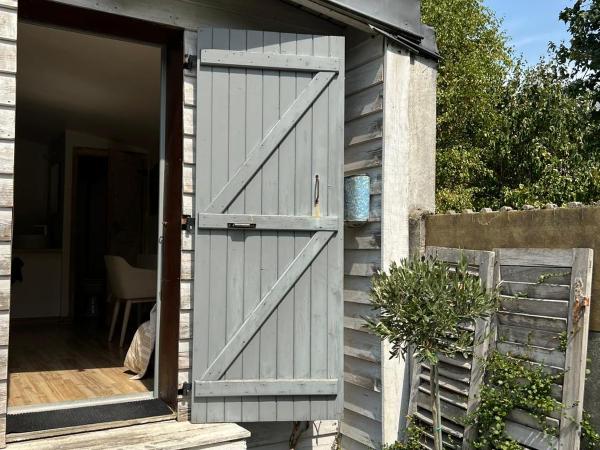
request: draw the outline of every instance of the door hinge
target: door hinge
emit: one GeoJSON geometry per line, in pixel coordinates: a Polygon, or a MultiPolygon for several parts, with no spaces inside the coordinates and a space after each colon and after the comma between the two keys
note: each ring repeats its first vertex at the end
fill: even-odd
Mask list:
{"type": "Polygon", "coordinates": [[[184,382],[182,385],[181,391],[183,396],[187,396],[191,393],[192,387],[191,383],[187,382],[184,382]]]}
{"type": "Polygon", "coordinates": [[[183,215],[181,221],[182,229],[183,231],[187,231],[189,233],[193,233],[195,229],[195,224],[196,222],[194,217],[189,215],[183,215]]]}
{"type": "Polygon", "coordinates": [[[196,69],[197,60],[197,56],[195,55],[186,54],[185,56],[184,54],[184,63],[183,65],[184,69],[188,70],[192,70],[196,69]]]}

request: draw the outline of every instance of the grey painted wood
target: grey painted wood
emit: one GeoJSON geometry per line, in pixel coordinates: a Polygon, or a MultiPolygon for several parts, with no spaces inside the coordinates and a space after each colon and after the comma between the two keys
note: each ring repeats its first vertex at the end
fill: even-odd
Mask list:
{"type": "MultiPolygon", "coordinates": [[[[247,156],[255,146],[259,144],[263,136],[263,75],[262,70],[246,69],[246,94],[245,151],[247,156]]],[[[258,303],[261,297],[261,247],[262,237],[261,233],[248,233],[245,239],[244,272],[244,318],[248,316],[258,303]]],[[[257,379],[261,376],[259,370],[260,356],[260,343],[261,331],[250,340],[242,355],[243,379],[257,379]]],[[[247,185],[245,191],[245,209],[247,214],[262,214],[262,174],[260,170],[247,185]]],[[[243,422],[259,421],[259,400],[255,397],[243,399],[242,410],[243,422]]],[[[255,50],[252,51],[262,51],[263,45],[263,33],[258,31],[247,31],[247,47],[255,50]]]]}
{"type": "MultiPolygon", "coordinates": [[[[260,329],[260,352],[259,356],[260,378],[276,379],[277,335],[278,311],[274,311],[260,329]]],[[[282,114],[279,108],[280,102],[279,98],[280,90],[279,71],[264,70],[263,75],[263,121],[262,126],[264,135],[268,136],[271,129],[275,127],[282,114]]],[[[261,246],[261,299],[265,297],[278,278],[278,266],[277,262],[278,248],[278,232],[263,232],[261,246]]],[[[262,168],[262,186],[261,197],[263,214],[278,214],[278,192],[275,188],[279,182],[279,156],[276,152],[267,160],[262,168]]],[[[276,396],[261,396],[259,402],[259,416],[262,421],[269,421],[276,420],[277,410],[276,396]]],[[[276,33],[264,32],[264,53],[280,53],[280,36],[276,33]]]]}
{"type": "MultiPolygon", "coordinates": [[[[294,334],[288,331],[293,329],[294,319],[295,289],[293,286],[284,297],[278,308],[277,343],[277,377],[281,379],[294,379],[293,364],[293,358],[294,334]]],[[[292,129],[281,143],[278,151],[279,163],[278,174],[279,180],[278,213],[282,215],[295,215],[295,176],[296,150],[295,129],[292,129]]],[[[296,254],[294,233],[286,232],[279,232],[278,239],[277,272],[280,276],[293,260],[296,254]]],[[[282,72],[280,74],[280,86],[279,111],[286,111],[297,97],[296,86],[296,72],[282,72]]],[[[295,55],[297,51],[297,38],[295,34],[282,34],[280,38],[281,52],[281,57],[293,60],[304,57],[295,55]]],[[[290,395],[277,399],[277,420],[294,420],[293,399],[290,395]]],[[[294,230],[293,225],[289,230],[294,230]]]]}
{"type": "MultiPolygon", "coordinates": [[[[211,233],[210,252],[210,262],[208,266],[198,270],[210,270],[210,297],[208,338],[209,352],[209,360],[213,361],[220,353],[227,341],[227,314],[228,300],[227,283],[230,269],[227,258],[229,242],[228,232],[214,229],[211,233]]],[[[218,192],[226,185],[229,179],[229,132],[230,106],[229,101],[224,101],[229,95],[230,71],[225,68],[217,67],[212,69],[212,89],[213,93],[212,106],[212,124],[211,143],[212,151],[210,160],[211,170],[210,188],[211,193],[218,192]],[[218,151],[227,157],[215,157],[218,151]]],[[[225,422],[225,416],[224,399],[211,398],[207,399],[207,422],[225,422]]],[[[229,48],[231,36],[228,29],[213,29],[213,48],[224,49],[229,48]]],[[[209,70],[204,68],[200,63],[201,70],[209,70]]],[[[198,90],[203,88],[199,85],[198,90]]]]}
{"type": "MultiPolygon", "coordinates": [[[[344,316],[343,285],[344,229],[341,223],[338,233],[332,237],[328,250],[328,289],[327,316],[328,344],[327,351],[330,356],[328,363],[327,377],[332,378],[340,376],[344,369],[343,342],[343,324],[339,318],[344,316]]],[[[329,103],[328,108],[329,112],[328,143],[333,149],[339,149],[343,148],[344,130],[344,103],[337,100],[344,98],[345,69],[342,63],[337,77],[332,81],[328,98],[329,103]]],[[[327,214],[343,218],[344,212],[344,197],[337,193],[343,191],[343,167],[344,159],[341,151],[329,151],[328,155],[327,214]]],[[[331,399],[328,404],[328,417],[341,417],[343,413],[344,383],[339,383],[336,397],[331,399]]],[[[335,57],[342,61],[345,56],[345,41],[337,36],[329,39],[329,57],[335,57]]]]}
{"type": "MultiPolygon", "coordinates": [[[[228,234],[227,275],[227,301],[226,305],[227,315],[227,336],[228,341],[241,325],[244,319],[244,265],[245,247],[243,231],[230,230],[228,234]]],[[[243,124],[246,119],[245,105],[246,75],[245,69],[230,68],[229,73],[229,122],[243,124]]],[[[230,179],[246,159],[245,142],[245,128],[229,126],[229,151],[228,174],[230,179]]],[[[242,418],[242,397],[228,398],[225,404],[225,421],[230,422],[240,422],[242,418]]],[[[247,51],[247,33],[243,30],[230,30],[230,48],[234,51],[247,51]]],[[[223,378],[229,380],[241,380],[243,373],[242,358],[238,356],[223,378]]],[[[236,198],[229,207],[229,212],[233,214],[244,213],[245,207],[245,196],[241,195],[236,198]]]]}
{"type": "MultiPolygon", "coordinates": [[[[382,37],[368,38],[346,50],[345,85],[347,91],[345,117],[345,141],[354,144],[344,149],[344,174],[369,173],[373,181],[381,180],[382,146],[381,125],[371,119],[378,117],[383,109],[383,64],[384,46],[382,37]],[[377,132],[369,135],[369,127],[374,124],[377,132]]],[[[371,200],[370,223],[360,228],[345,228],[344,250],[345,274],[343,280],[344,294],[345,324],[360,329],[360,324],[356,317],[357,307],[369,308],[370,277],[382,264],[381,239],[381,183],[375,183],[379,187],[378,192],[372,192],[371,200]]],[[[377,400],[379,404],[384,405],[382,378],[382,346],[373,336],[359,329],[346,328],[344,334],[344,386],[361,385],[361,395],[369,401],[377,400]]],[[[343,436],[342,447],[350,449],[379,447],[383,440],[383,415],[377,420],[367,408],[356,403],[352,396],[359,393],[355,390],[350,392],[345,405],[344,421],[341,428],[343,436]]],[[[388,373],[386,377],[390,379],[395,376],[388,373]]]]}
{"type": "MultiPolygon", "coordinates": [[[[209,314],[210,304],[208,300],[210,295],[210,271],[207,269],[210,265],[211,230],[196,231],[194,247],[195,251],[194,261],[195,269],[193,299],[194,308],[193,313],[193,322],[196,326],[197,331],[194,335],[192,350],[192,372],[203,372],[209,366],[208,339],[196,339],[200,335],[199,330],[209,330],[209,314]]],[[[212,92],[208,89],[196,89],[197,104],[205,106],[198,108],[196,116],[197,120],[196,161],[210,161],[212,152],[211,144],[212,126],[212,92]]],[[[209,163],[197,165],[196,173],[195,205],[197,210],[203,210],[211,203],[211,193],[209,183],[211,179],[211,167],[209,163]]],[[[195,399],[191,414],[192,421],[199,423],[207,422],[207,405],[205,400],[195,399]]],[[[212,29],[203,29],[198,32],[198,47],[203,48],[211,48],[213,44],[213,34],[212,29]]],[[[212,69],[199,68],[197,75],[197,86],[212,86],[212,69]]]]}
{"type": "MultiPolygon", "coordinates": [[[[327,306],[328,290],[328,248],[315,259],[311,269],[311,324],[313,324],[313,332],[311,336],[311,377],[318,378],[327,378],[327,363],[328,329],[327,306]]],[[[319,174],[321,187],[319,192],[320,204],[320,213],[314,210],[314,214],[328,215],[328,194],[324,187],[329,185],[328,154],[319,150],[328,146],[329,136],[328,129],[318,125],[328,121],[329,113],[329,104],[327,96],[322,96],[313,104],[312,145],[312,157],[315,175],[319,174]]],[[[329,38],[324,36],[314,36],[313,41],[314,55],[324,57],[329,54],[329,38]]],[[[327,404],[311,402],[311,415],[320,416],[327,416],[327,404]]]]}
{"type": "MultiPolygon", "coordinates": [[[[197,396],[206,397],[237,396],[262,396],[267,395],[288,397],[298,395],[302,395],[333,396],[337,394],[339,379],[304,379],[296,378],[287,380],[281,379],[240,380],[228,381],[224,380],[218,381],[195,381],[195,392],[197,396]]],[[[279,408],[287,406],[279,404],[279,408]]]]}
{"type": "MultiPolygon", "coordinates": [[[[312,163],[309,159],[300,157],[299,153],[303,148],[312,155],[312,110],[309,110],[299,121],[294,131],[296,153],[295,158],[295,191],[294,206],[296,215],[312,215],[313,185],[307,185],[306,180],[314,177],[312,163]]],[[[295,300],[294,307],[294,335],[301,335],[311,327],[310,302],[299,301],[301,298],[310,298],[311,276],[311,271],[307,270],[298,280],[294,289],[295,300]]],[[[294,339],[293,358],[293,368],[295,376],[299,378],[310,378],[310,340],[294,339]]],[[[294,401],[294,414],[298,420],[308,420],[310,416],[310,396],[295,396],[294,401]]],[[[313,54],[313,37],[308,35],[297,35],[296,51],[300,54],[313,54]]],[[[307,232],[296,232],[294,245],[296,254],[307,244],[310,239],[311,234],[307,232]]],[[[296,87],[298,93],[304,90],[312,78],[311,73],[296,73],[296,87]]]]}
{"type": "MultiPolygon", "coordinates": [[[[341,380],[341,328],[342,324],[341,287],[341,261],[342,163],[343,73],[312,73],[302,70],[281,70],[277,67],[247,67],[204,64],[200,58],[196,87],[189,83],[196,97],[196,131],[196,154],[188,159],[207,162],[186,173],[187,178],[196,176],[195,188],[187,191],[194,196],[197,222],[193,247],[195,251],[191,303],[195,320],[184,332],[192,338],[191,366],[193,382],[212,381],[242,386],[245,380],[273,380],[291,385],[296,380],[341,380]],[[312,207],[314,177],[318,174],[321,181],[320,211],[312,207]],[[324,76],[329,78],[307,98],[306,93],[324,76]],[[253,229],[231,228],[230,223],[257,225],[253,229]],[[318,347],[313,346],[320,333],[323,339],[318,347]],[[199,364],[195,354],[197,348],[201,352],[199,364]],[[257,159],[257,148],[266,151],[257,159]],[[199,278],[209,285],[197,286],[199,278]],[[209,248],[198,249],[201,242],[209,248]]],[[[333,395],[319,396],[300,390],[290,396],[267,390],[259,396],[238,392],[234,395],[203,397],[201,391],[195,392],[191,405],[193,421],[252,421],[313,420],[339,417],[342,388],[338,382],[333,395]]],[[[216,50],[343,59],[343,39],[267,32],[213,30],[205,35],[198,33],[200,50],[216,50]]],[[[181,368],[187,364],[185,350],[181,358],[181,368]]]]}
{"type": "MultiPolygon", "coordinates": [[[[244,214],[210,214],[198,213],[197,226],[200,229],[229,229],[238,227],[242,232],[246,227],[248,231],[279,230],[298,231],[337,231],[340,227],[340,222],[338,217],[322,217],[318,218],[310,216],[290,215],[266,215],[244,214]]],[[[287,180],[295,181],[293,177],[288,177],[287,180]]],[[[293,201],[287,203],[293,207],[293,201]]],[[[293,162],[293,160],[286,160],[293,162]]]]}
{"type": "Polygon", "coordinates": [[[319,73],[313,79],[309,85],[294,102],[256,148],[251,151],[246,160],[236,173],[220,191],[205,210],[206,213],[223,213],[238,194],[262,166],[270,164],[268,159],[306,110],[324,90],[333,78],[333,73],[319,73]]]}
{"type": "Polygon", "coordinates": [[[294,47],[294,53],[281,54],[267,53],[261,53],[245,51],[228,51],[209,49],[203,49],[201,52],[201,64],[216,66],[263,69],[272,69],[299,72],[299,71],[316,72],[322,71],[339,72],[341,65],[341,59],[333,57],[323,57],[303,55],[296,55],[294,47]]]}

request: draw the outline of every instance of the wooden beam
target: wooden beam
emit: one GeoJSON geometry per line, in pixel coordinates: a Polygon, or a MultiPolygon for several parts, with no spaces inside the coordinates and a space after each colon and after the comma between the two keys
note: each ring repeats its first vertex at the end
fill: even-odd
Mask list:
{"type": "Polygon", "coordinates": [[[215,49],[202,49],[200,55],[200,65],[223,67],[230,67],[260,69],[296,71],[321,72],[325,71],[330,72],[339,72],[341,63],[339,58],[311,56],[287,54],[262,53],[243,51],[217,50],[215,49]]]}
{"type": "Polygon", "coordinates": [[[570,449],[577,450],[580,445],[580,440],[586,372],[586,363],[589,325],[593,259],[593,249],[573,249],[573,259],[571,285],[571,295],[569,305],[569,313],[565,370],[562,401],[563,405],[563,418],[560,425],[559,442],[558,449],[570,449]]]}
{"type": "Polygon", "coordinates": [[[313,396],[317,395],[322,396],[332,396],[337,394],[339,379],[263,379],[259,380],[237,380],[233,381],[229,380],[211,381],[195,381],[194,386],[194,397],[216,397],[257,396],[287,396],[302,395],[313,396]]]}
{"type": "Polygon", "coordinates": [[[339,218],[330,216],[318,218],[310,216],[263,215],[237,214],[206,214],[198,213],[197,227],[200,229],[240,229],[261,231],[267,230],[308,231],[337,231],[339,228],[339,218]]]}
{"type": "Polygon", "coordinates": [[[327,244],[335,233],[331,231],[320,231],[315,234],[277,281],[261,300],[221,351],[201,377],[201,381],[219,380],[268,318],[312,262],[327,244]]]}
{"type": "MultiPolygon", "coordinates": [[[[307,87],[301,92],[299,96],[264,138],[248,155],[247,159],[204,211],[208,213],[223,213],[235,199],[272,154],[285,137],[334,78],[334,72],[319,72],[311,81],[307,87]]],[[[199,88],[198,93],[203,91],[199,88]]]]}

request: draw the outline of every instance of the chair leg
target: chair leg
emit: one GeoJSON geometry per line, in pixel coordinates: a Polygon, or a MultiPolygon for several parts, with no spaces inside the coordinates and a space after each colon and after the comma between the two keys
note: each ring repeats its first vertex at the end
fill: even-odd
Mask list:
{"type": "Polygon", "coordinates": [[[120,343],[120,347],[123,347],[126,332],[130,313],[131,309],[131,304],[133,303],[129,299],[126,303],[124,312],[123,323],[121,332],[120,343]]]}
{"type": "Polygon", "coordinates": [[[117,299],[115,299],[115,304],[114,306],[112,319],[109,332],[108,341],[111,342],[113,337],[120,308],[120,304],[121,302],[117,299]]]}

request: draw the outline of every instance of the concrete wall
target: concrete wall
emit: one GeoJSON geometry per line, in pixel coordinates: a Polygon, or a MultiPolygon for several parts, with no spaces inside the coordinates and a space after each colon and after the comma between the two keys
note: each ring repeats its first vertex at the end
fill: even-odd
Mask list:
{"type": "Polygon", "coordinates": [[[585,407],[593,416],[594,425],[600,430],[600,410],[598,406],[600,399],[600,207],[580,207],[537,210],[429,216],[425,219],[426,245],[486,250],[497,248],[591,248],[595,250],[591,305],[590,334],[588,349],[588,367],[591,372],[586,381],[585,407]]]}

